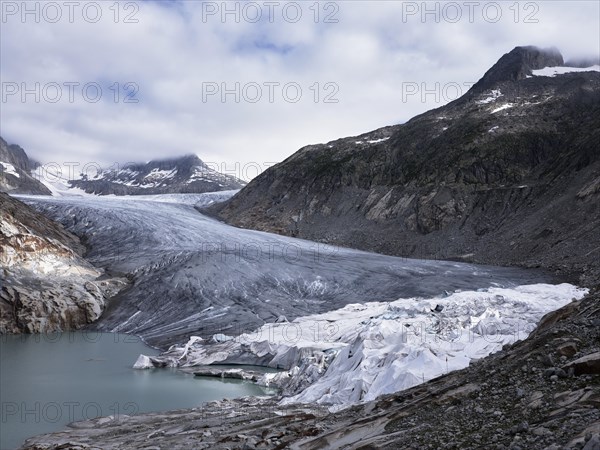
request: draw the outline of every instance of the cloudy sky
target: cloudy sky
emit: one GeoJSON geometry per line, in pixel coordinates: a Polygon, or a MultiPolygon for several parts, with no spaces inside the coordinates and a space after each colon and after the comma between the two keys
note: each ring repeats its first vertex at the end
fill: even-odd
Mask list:
{"type": "Polygon", "coordinates": [[[288,2],[114,1],[32,2],[2,1],[1,44],[1,76],[2,88],[0,133],[8,142],[20,144],[33,157],[44,163],[94,162],[106,166],[193,153],[215,166],[244,178],[252,178],[260,169],[286,158],[302,146],[366,132],[382,126],[403,122],[415,115],[453,100],[504,54],[519,45],[557,46],[566,58],[598,57],[600,50],[600,10],[598,1],[484,2],[405,2],[395,1],[288,2]]]}

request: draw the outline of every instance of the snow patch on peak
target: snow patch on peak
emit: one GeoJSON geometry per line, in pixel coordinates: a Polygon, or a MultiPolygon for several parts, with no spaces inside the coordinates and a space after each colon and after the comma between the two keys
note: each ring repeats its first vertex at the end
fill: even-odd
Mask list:
{"type": "Polygon", "coordinates": [[[79,197],[83,196],[88,197],[95,197],[95,194],[90,194],[79,188],[71,187],[68,180],[63,176],[62,169],[58,166],[51,163],[49,164],[40,166],[31,173],[32,177],[41,182],[51,192],[52,196],[58,197],[69,196],[74,196],[79,197]]]}
{"type": "Polygon", "coordinates": [[[384,138],[371,140],[367,141],[369,144],[373,144],[383,142],[388,140],[389,138],[390,137],[386,137],[384,138]]]}
{"type": "Polygon", "coordinates": [[[359,140],[354,142],[356,145],[373,144],[381,143],[382,142],[386,141],[391,137],[386,137],[378,139],[374,139],[363,141],[359,140]]]}
{"type": "Polygon", "coordinates": [[[539,76],[554,77],[558,75],[562,75],[568,73],[587,72],[591,71],[600,72],[600,65],[595,65],[590,67],[585,68],[573,67],[565,67],[561,66],[555,67],[548,67],[541,69],[532,71],[532,76],[539,76]]]}
{"type": "Polygon", "coordinates": [[[170,170],[162,170],[157,168],[153,168],[148,174],[144,176],[144,178],[161,179],[172,178],[177,174],[178,170],[177,168],[170,170]]]}

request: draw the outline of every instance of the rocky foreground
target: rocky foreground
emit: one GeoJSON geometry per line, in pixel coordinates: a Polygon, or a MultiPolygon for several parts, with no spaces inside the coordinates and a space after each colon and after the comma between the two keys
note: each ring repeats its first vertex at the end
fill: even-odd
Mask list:
{"type": "Polygon", "coordinates": [[[550,450],[571,449],[597,450],[600,446],[600,293],[596,292],[547,315],[528,339],[516,343],[468,367],[404,391],[380,397],[376,400],[330,414],[322,407],[301,404],[278,406],[273,399],[241,399],[211,403],[195,409],[126,417],[111,417],[73,424],[63,431],[29,439],[23,449],[113,449],[132,448],[155,449],[242,449],[265,448],[319,449],[323,448],[456,449],[546,449],[550,450]]]}

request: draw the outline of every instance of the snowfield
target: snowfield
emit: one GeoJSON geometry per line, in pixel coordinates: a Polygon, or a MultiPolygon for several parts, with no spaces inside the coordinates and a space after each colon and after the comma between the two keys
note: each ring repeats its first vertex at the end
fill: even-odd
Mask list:
{"type": "Polygon", "coordinates": [[[478,104],[487,104],[493,102],[495,102],[498,98],[503,96],[503,95],[500,90],[491,90],[488,94],[488,96],[476,102],[478,104]]]}

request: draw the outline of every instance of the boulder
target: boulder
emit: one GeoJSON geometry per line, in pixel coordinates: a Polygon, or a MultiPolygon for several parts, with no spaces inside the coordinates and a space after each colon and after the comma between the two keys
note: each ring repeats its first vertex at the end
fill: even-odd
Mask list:
{"type": "Polygon", "coordinates": [[[579,358],[563,367],[567,370],[573,368],[575,375],[592,374],[600,374],[600,352],[596,352],[579,358]]]}

